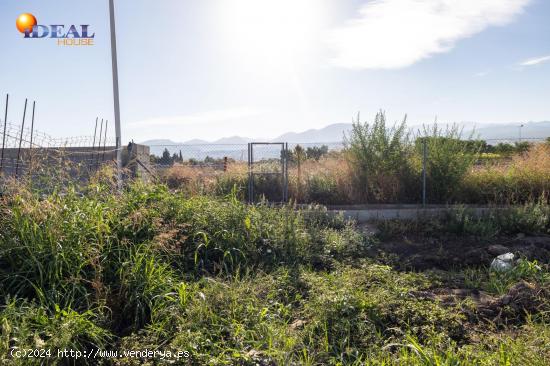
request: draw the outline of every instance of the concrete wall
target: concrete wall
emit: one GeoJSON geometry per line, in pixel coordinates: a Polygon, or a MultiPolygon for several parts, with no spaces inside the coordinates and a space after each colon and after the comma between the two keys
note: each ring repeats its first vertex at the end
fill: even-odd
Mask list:
{"type": "MultiPolygon", "coordinates": [[[[16,148],[7,148],[3,150],[2,170],[0,174],[4,176],[15,176],[17,170],[19,176],[28,174],[30,170],[35,171],[46,166],[53,168],[56,166],[70,165],[76,169],[83,169],[93,173],[104,164],[109,164],[116,161],[116,155],[115,146],[106,146],[105,148],[79,147],[39,148],[22,148],[20,151],[16,148]]],[[[149,163],[149,147],[143,145],[131,144],[122,148],[122,160],[123,166],[134,176],[148,174],[141,164],[137,163],[138,159],[146,168],[149,163]]]]}
{"type": "Polygon", "coordinates": [[[365,223],[370,221],[387,220],[407,220],[425,218],[436,218],[443,217],[448,213],[456,209],[467,207],[469,212],[475,216],[482,216],[498,210],[504,209],[504,207],[488,207],[457,205],[452,205],[448,206],[442,205],[432,205],[425,207],[418,205],[363,205],[361,206],[338,206],[328,207],[329,211],[334,214],[342,213],[347,218],[352,219],[359,223],[365,223]]]}

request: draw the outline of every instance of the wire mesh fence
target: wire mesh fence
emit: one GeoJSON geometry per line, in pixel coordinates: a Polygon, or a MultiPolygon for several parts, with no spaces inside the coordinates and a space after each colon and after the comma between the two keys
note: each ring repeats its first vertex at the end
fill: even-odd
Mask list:
{"type": "Polygon", "coordinates": [[[62,138],[54,138],[45,133],[27,128],[23,128],[12,123],[4,123],[0,121],[0,170],[1,177],[17,177],[42,173],[54,167],[67,167],[69,163],[75,175],[78,169],[82,172],[76,175],[84,175],[97,170],[103,163],[112,161],[117,152],[113,142],[110,138],[102,138],[100,146],[98,138],[94,145],[93,136],[82,136],[62,138]]]}
{"type": "MultiPolygon", "coordinates": [[[[195,193],[220,195],[238,192],[243,200],[254,202],[264,198],[276,202],[292,200],[303,203],[343,204],[364,203],[442,203],[456,198],[457,187],[463,190],[461,178],[468,176],[471,181],[482,178],[499,186],[498,196],[533,196],[550,189],[550,165],[546,176],[547,150],[535,148],[544,143],[546,139],[518,137],[485,140],[470,138],[463,139],[457,131],[425,130],[423,135],[408,135],[397,143],[386,141],[387,137],[371,136],[372,130],[364,129],[364,135],[354,140],[315,143],[279,142],[254,142],[235,144],[153,144],[146,146],[131,143],[127,146],[116,148],[117,144],[109,135],[109,121],[96,117],[92,135],[62,138],[55,138],[35,128],[36,103],[29,104],[26,99],[18,124],[8,117],[9,96],[6,96],[4,119],[0,121],[0,181],[10,178],[23,178],[39,181],[43,178],[61,178],[66,182],[90,179],[104,165],[114,163],[119,152],[122,156],[123,167],[132,167],[132,176],[141,175],[165,182],[172,188],[185,189],[195,193]],[[516,186],[510,185],[504,173],[512,175],[528,166],[536,177],[527,182],[517,178],[516,186]],[[533,155],[527,160],[523,156],[529,154],[533,155]]],[[[482,184],[475,188],[469,187],[471,197],[487,198],[479,192],[492,187],[482,184]]]]}
{"type": "MultiPolygon", "coordinates": [[[[187,164],[198,168],[207,167],[212,167],[223,168],[223,162],[226,159],[232,162],[247,162],[249,153],[248,148],[248,143],[241,144],[148,144],[151,152],[151,164],[158,169],[168,168],[176,164],[187,164]]],[[[297,146],[304,148],[308,157],[317,158],[322,156],[330,151],[341,151],[344,147],[343,142],[332,142],[330,143],[287,143],[289,151],[293,151],[297,146]]],[[[256,144],[255,153],[256,160],[260,162],[267,161],[271,159],[279,159],[282,155],[279,147],[266,145],[260,146],[258,142],[253,142],[256,144]]]]}
{"type": "MultiPolygon", "coordinates": [[[[444,162],[440,155],[447,147],[458,142],[452,141],[417,138],[402,160],[415,166],[409,180],[403,183],[404,179],[396,173],[366,177],[366,183],[357,178],[362,169],[350,164],[349,149],[343,142],[262,144],[258,143],[234,144],[160,144],[141,146],[139,157],[133,157],[133,164],[140,167],[142,174],[166,182],[173,188],[194,187],[193,191],[197,193],[227,194],[236,186],[243,200],[257,201],[263,198],[276,202],[292,200],[305,203],[342,204],[380,202],[403,203],[442,203],[443,197],[454,188],[442,185],[437,175],[448,174],[440,171],[443,164],[452,165],[452,161],[444,162]],[[395,192],[400,190],[406,193],[400,195],[395,192]]],[[[104,165],[114,163],[117,152],[114,141],[106,136],[102,125],[97,128],[96,135],[61,138],[54,138],[40,131],[0,121],[0,154],[0,177],[25,177],[38,180],[42,177],[59,175],[59,169],[63,170],[67,181],[88,179],[104,165]]],[[[477,152],[471,169],[485,170],[513,163],[514,158],[525,153],[536,145],[546,143],[544,138],[499,139],[460,141],[477,152]]],[[[131,159],[131,146],[124,146],[125,164],[131,159]]],[[[375,156],[366,156],[367,164],[374,164],[375,156]]]]}
{"type": "Polygon", "coordinates": [[[46,181],[44,180],[64,177],[67,182],[71,180],[77,181],[88,178],[102,166],[112,161],[117,152],[114,141],[108,136],[108,122],[102,119],[98,135],[98,118],[95,123],[94,136],[78,136],[59,138],[55,138],[35,128],[36,116],[36,102],[29,103],[28,99],[24,100],[23,108],[15,111],[8,93],[5,100],[3,117],[0,121],[0,184],[11,178],[19,179],[24,178],[33,181],[46,181]],[[21,121],[19,124],[14,122],[14,118],[21,121]]]}
{"type": "Polygon", "coordinates": [[[281,143],[248,143],[244,144],[156,144],[148,145],[151,152],[150,164],[155,173],[171,187],[176,188],[183,186],[190,187],[195,192],[201,193],[215,191],[221,193],[228,193],[234,184],[246,191],[242,198],[249,201],[259,200],[266,190],[261,188],[270,185],[270,193],[267,197],[272,201],[282,202],[288,200],[287,193],[288,180],[287,167],[287,144],[281,143]],[[212,187],[218,183],[217,189],[212,187]]]}
{"type": "Polygon", "coordinates": [[[10,106],[10,97],[8,93],[5,100],[4,117],[0,122],[0,181],[11,177],[18,178],[24,177],[34,179],[39,176],[45,177],[45,175],[58,176],[67,173],[69,178],[77,180],[84,176],[88,177],[105,163],[110,162],[117,153],[114,141],[108,136],[108,121],[102,119],[98,133],[98,117],[95,122],[94,136],[79,136],[59,138],[55,138],[35,128],[36,102],[29,103],[28,99],[24,100],[23,108],[14,112],[13,101],[10,106]],[[22,118],[20,124],[13,123],[13,115],[21,114],[14,119],[22,118]]]}
{"type": "Polygon", "coordinates": [[[90,179],[103,165],[114,164],[118,153],[122,155],[122,167],[132,167],[132,176],[141,175],[165,182],[171,187],[187,189],[195,193],[220,194],[239,192],[242,199],[253,202],[263,198],[272,201],[294,201],[307,203],[346,204],[379,202],[384,203],[439,203],[457,199],[462,201],[464,196],[456,195],[457,187],[463,190],[461,178],[467,177],[471,181],[484,178],[486,182],[468,187],[470,196],[488,200],[480,191],[493,188],[487,182],[501,190],[493,196],[533,197],[550,189],[550,161],[548,151],[537,146],[550,146],[548,139],[523,137],[520,125],[517,137],[494,139],[477,139],[472,135],[464,139],[456,125],[445,131],[435,126],[411,134],[406,133],[395,142],[387,141],[390,134],[377,131],[377,137],[369,127],[354,129],[354,133],[364,133],[354,142],[346,137],[344,142],[254,142],[235,144],[153,144],[146,146],[132,143],[121,148],[109,135],[109,121],[96,117],[92,135],[61,138],[55,138],[35,128],[36,103],[29,104],[26,98],[19,117],[9,112],[9,94],[5,101],[4,119],[0,121],[0,183],[7,178],[27,178],[38,181],[45,177],[63,177],[66,182],[90,179]],[[527,182],[522,178],[532,173],[536,177],[527,182]],[[516,182],[510,183],[510,176],[515,176],[516,182]]]}
{"type": "Polygon", "coordinates": [[[3,143],[4,148],[19,148],[17,147],[28,148],[38,147],[45,148],[55,148],[59,149],[63,148],[86,147],[94,147],[99,148],[99,144],[109,146],[114,146],[115,140],[110,137],[102,138],[101,141],[96,137],[94,143],[94,136],[75,136],[71,137],[55,138],[45,133],[29,127],[25,127],[21,128],[21,126],[10,122],[5,123],[0,118],[0,126],[6,130],[0,131],[0,143],[3,143]]]}
{"type": "MultiPolygon", "coordinates": [[[[529,151],[533,146],[545,144],[545,138],[519,138],[476,140],[462,140],[438,138],[417,138],[403,154],[401,161],[408,166],[409,171],[401,170],[372,174],[363,182],[360,178],[361,168],[351,163],[350,150],[343,142],[321,143],[283,143],[284,149],[277,145],[256,144],[251,152],[249,144],[193,144],[151,145],[151,166],[161,179],[174,188],[193,187],[192,192],[226,194],[235,186],[242,192],[242,198],[249,201],[257,201],[262,197],[275,202],[290,200],[306,203],[313,202],[328,204],[383,203],[444,203],[458,183],[451,177],[458,161],[464,162],[467,155],[473,160],[467,163],[468,169],[488,171],[514,164],[513,160],[529,151]],[[281,186],[286,186],[287,194],[281,193],[281,186]],[[471,151],[462,157],[460,151],[471,151]]],[[[365,156],[366,164],[376,164],[377,156],[365,156]]],[[[391,156],[380,156],[380,161],[389,160],[391,156]]]]}
{"type": "MultiPolygon", "coordinates": [[[[248,143],[238,144],[206,144],[148,144],[151,154],[150,162],[156,169],[166,169],[179,164],[184,164],[191,167],[202,168],[209,167],[219,169],[223,169],[225,161],[240,163],[249,161],[248,143]]],[[[476,140],[469,142],[480,150],[480,163],[489,157],[497,160],[509,158],[511,154],[526,151],[531,144],[545,142],[544,138],[526,138],[520,139],[516,138],[476,140]]],[[[297,152],[303,151],[303,160],[318,160],[332,153],[342,153],[345,149],[345,142],[321,142],[317,143],[283,142],[287,144],[291,160],[297,152]]],[[[251,142],[257,144],[254,155],[259,164],[274,159],[279,159],[281,152],[279,148],[267,145],[260,146],[261,142],[251,142]]],[[[417,142],[421,141],[420,137],[417,142]]]]}

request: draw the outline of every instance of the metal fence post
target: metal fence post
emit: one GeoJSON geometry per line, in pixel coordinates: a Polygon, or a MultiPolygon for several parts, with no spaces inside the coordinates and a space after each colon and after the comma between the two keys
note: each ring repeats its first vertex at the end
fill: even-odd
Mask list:
{"type": "Polygon", "coordinates": [[[251,189],[250,185],[251,181],[251,159],[250,161],[251,155],[251,143],[248,143],[247,147],[248,149],[247,153],[248,171],[248,184],[247,188],[248,198],[248,202],[251,203],[251,189]]]}
{"type": "Polygon", "coordinates": [[[288,194],[288,187],[289,183],[288,174],[288,153],[289,155],[288,148],[288,142],[286,142],[284,146],[284,197],[284,202],[288,202],[289,199],[288,194]]]}
{"type": "Polygon", "coordinates": [[[250,202],[250,203],[254,203],[254,144],[252,141],[250,144],[250,152],[249,156],[250,158],[250,162],[249,169],[250,173],[248,181],[249,187],[248,195],[250,202]]]}
{"type": "Polygon", "coordinates": [[[4,157],[5,143],[6,138],[7,120],[8,110],[9,98],[9,94],[6,94],[5,114],[4,124],[3,133],[3,137],[1,154],[0,163],[0,173],[2,172],[3,166],[4,157]]]}
{"type": "Polygon", "coordinates": [[[96,117],[94,133],[93,141],[92,146],[92,151],[94,150],[96,138],[97,133],[98,117],[96,117]]]}
{"type": "Polygon", "coordinates": [[[285,155],[286,153],[285,148],[285,144],[281,142],[281,182],[282,188],[281,192],[282,194],[281,201],[285,203],[285,155]]]}
{"type": "Polygon", "coordinates": [[[426,206],[426,173],[427,153],[427,138],[423,138],[423,150],[422,171],[422,204],[425,209],[426,206]]]}
{"type": "Polygon", "coordinates": [[[90,175],[93,167],[94,154],[96,137],[97,135],[98,117],[96,117],[94,132],[94,134],[92,146],[90,154],[89,162],[88,167],[90,175]]]}
{"type": "MultiPolygon", "coordinates": [[[[103,129],[103,118],[101,121],[99,137],[98,146],[98,151],[97,156],[94,156],[94,157],[96,161],[96,169],[99,169],[99,159],[101,147],[101,141],[103,129]]],[[[93,155],[95,155],[94,153],[93,155]]]]}
{"type": "Polygon", "coordinates": [[[35,111],[35,107],[36,101],[33,101],[33,105],[31,123],[30,139],[29,146],[29,173],[32,178],[32,172],[33,154],[33,150],[32,152],[33,146],[33,137],[34,129],[35,111]]]}
{"type": "Polygon", "coordinates": [[[106,161],[105,160],[106,143],[107,133],[108,124],[108,120],[106,120],[105,128],[104,133],[104,139],[103,143],[104,143],[103,149],[102,162],[106,161]]]}
{"type": "Polygon", "coordinates": [[[25,98],[24,110],[22,123],[19,143],[17,157],[16,163],[15,178],[19,177],[18,176],[19,168],[19,164],[21,153],[21,148],[23,136],[24,127],[26,114],[28,100],[26,99],[25,98]]]}

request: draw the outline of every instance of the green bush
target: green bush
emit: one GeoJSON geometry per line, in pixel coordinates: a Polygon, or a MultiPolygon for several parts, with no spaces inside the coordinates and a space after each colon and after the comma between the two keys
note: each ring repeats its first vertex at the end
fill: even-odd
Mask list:
{"type": "Polygon", "coordinates": [[[354,168],[356,183],[364,197],[368,201],[376,201],[395,202],[404,198],[403,193],[411,174],[411,168],[410,159],[412,151],[406,126],[406,119],[390,128],[386,127],[386,117],[384,112],[379,112],[376,116],[372,125],[367,122],[363,123],[358,120],[353,123],[352,130],[349,136],[345,137],[346,152],[350,165],[354,168]]]}
{"type": "Polygon", "coordinates": [[[390,203],[417,202],[421,199],[422,173],[424,162],[424,145],[426,149],[426,159],[427,197],[428,201],[437,203],[453,201],[457,196],[464,178],[478,160],[484,145],[482,141],[473,141],[471,135],[468,140],[463,140],[462,132],[456,124],[442,128],[436,123],[432,125],[425,125],[413,144],[406,126],[406,119],[390,128],[386,124],[386,118],[384,112],[379,112],[372,124],[355,121],[350,135],[345,139],[346,155],[355,175],[355,184],[363,195],[365,201],[390,203]]]}
{"type": "Polygon", "coordinates": [[[453,201],[465,176],[480,157],[481,145],[471,141],[471,137],[466,141],[462,140],[462,131],[456,123],[443,129],[436,123],[432,125],[425,125],[422,132],[415,142],[415,148],[418,164],[422,164],[424,153],[424,143],[426,146],[426,175],[427,197],[428,201],[437,203],[453,201]]]}

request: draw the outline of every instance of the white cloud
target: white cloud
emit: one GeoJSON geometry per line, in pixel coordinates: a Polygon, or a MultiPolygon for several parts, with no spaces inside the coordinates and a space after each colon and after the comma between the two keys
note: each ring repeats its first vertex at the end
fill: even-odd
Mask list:
{"type": "Polygon", "coordinates": [[[484,77],[488,75],[489,73],[490,75],[490,71],[482,71],[477,73],[476,72],[475,76],[480,77],[484,77]]]}
{"type": "Polygon", "coordinates": [[[519,64],[521,66],[532,66],[536,65],[550,61],[550,55],[547,55],[549,56],[545,56],[536,58],[529,59],[524,61],[519,64]]]}
{"type": "Polygon", "coordinates": [[[359,10],[359,17],[350,20],[344,25],[329,32],[328,41],[335,54],[332,61],[335,66],[354,69],[383,69],[402,68],[438,53],[446,52],[452,49],[458,40],[474,35],[491,26],[499,26],[507,24],[529,4],[532,0],[373,0],[365,3],[359,10]]]}
{"type": "Polygon", "coordinates": [[[160,117],[128,123],[128,127],[153,127],[176,126],[195,124],[204,124],[220,122],[228,122],[242,119],[257,116],[263,113],[261,110],[248,107],[238,107],[240,108],[235,108],[202,112],[188,115],[165,117],[160,117]]]}

